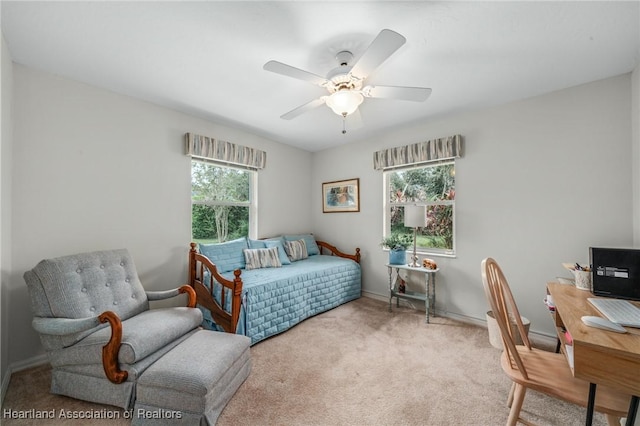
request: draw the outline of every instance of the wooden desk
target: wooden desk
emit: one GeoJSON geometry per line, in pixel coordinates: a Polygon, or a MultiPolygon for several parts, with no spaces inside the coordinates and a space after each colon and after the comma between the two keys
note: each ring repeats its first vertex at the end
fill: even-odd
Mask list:
{"type": "Polygon", "coordinates": [[[587,297],[595,297],[588,291],[580,290],[572,286],[553,282],[547,284],[547,288],[553,299],[555,306],[555,322],[563,350],[566,355],[563,327],[571,334],[573,341],[573,375],[592,384],[590,392],[590,406],[587,413],[587,424],[590,424],[593,413],[593,399],[595,395],[596,384],[603,384],[635,396],[632,400],[627,421],[628,425],[632,424],[638,407],[638,396],[640,396],[640,329],[627,327],[628,333],[622,334],[585,326],[580,317],[586,315],[592,315],[603,316],[588,302],[587,297]]]}

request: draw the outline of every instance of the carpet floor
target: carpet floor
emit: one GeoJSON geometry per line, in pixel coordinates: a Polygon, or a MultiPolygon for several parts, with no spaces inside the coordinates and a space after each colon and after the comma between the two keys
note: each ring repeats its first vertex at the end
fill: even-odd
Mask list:
{"type": "MultiPolygon", "coordinates": [[[[218,426],[266,425],[505,425],[508,414],[506,402],[511,384],[499,367],[500,351],[490,346],[487,329],[441,317],[432,318],[430,325],[425,323],[424,312],[401,306],[388,313],[388,304],[369,298],[362,298],[308,319],[287,331],[254,345],[251,349],[253,367],[250,376],[242,385],[219,417],[218,426]]],[[[3,405],[2,425],[127,425],[123,411],[113,407],[89,403],[49,393],[50,370],[49,366],[40,366],[13,374],[3,405]],[[56,411],[53,419],[9,419],[6,410],[56,411]],[[113,418],[92,420],[63,418],[93,411],[113,418]]],[[[523,417],[539,425],[582,425],[585,419],[585,409],[558,401],[529,390],[522,411],[523,417]]],[[[606,425],[604,416],[596,412],[594,425],[606,425]]]]}

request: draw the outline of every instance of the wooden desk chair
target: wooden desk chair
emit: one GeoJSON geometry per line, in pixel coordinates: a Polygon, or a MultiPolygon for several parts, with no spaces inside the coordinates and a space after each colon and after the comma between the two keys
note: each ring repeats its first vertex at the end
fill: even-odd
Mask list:
{"type": "MultiPolygon", "coordinates": [[[[564,354],[550,352],[532,348],[510,288],[497,262],[490,257],[482,261],[482,276],[485,293],[500,330],[504,349],[501,359],[502,369],[513,382],[508,401],[510,409],[507,425],[515,425],[519,421],[527,425],[532,424],[519,417],[521,409],[527,389],[532,389],[559,399],[585,407],[588,405],[589,383],[573,376],[564,354]],[[519,332],[524,345],[516,345],[512,333],[519,332]],[[513,331],[511,325],[515,321],[517,331],[513,331]]],[[[605,413],[608,425],[619,425],[621,417],[626,416],[631,396],[620,393],[602,385],[598,389],[595,404],[595,411],[605,413]]]]}

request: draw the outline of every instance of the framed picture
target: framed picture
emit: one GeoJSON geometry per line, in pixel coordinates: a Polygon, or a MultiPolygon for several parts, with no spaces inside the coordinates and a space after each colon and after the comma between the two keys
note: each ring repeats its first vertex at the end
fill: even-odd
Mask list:
{"type": "Polygon", "coordinates": [[[359,212],[359,178],[356,178],[347,180],[328,182],[322,184],[323,209],[323,213],[344,212],[359,212]]]}

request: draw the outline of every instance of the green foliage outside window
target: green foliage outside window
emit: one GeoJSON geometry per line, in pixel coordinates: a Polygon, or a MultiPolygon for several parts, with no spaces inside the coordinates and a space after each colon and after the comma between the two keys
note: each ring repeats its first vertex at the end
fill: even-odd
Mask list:
{"type": "Polygon", "coordinates": [[[192,195],[192,239],[197,242],[209,243],[214,242],[222,242],[248,235],[249,227],[250,192],[250,172],[243,170],[193,161],[191,177],[192,195]]]}
{"type": "Polygon", "coordinates": [[[453,250],[455,187],[455,171],[453,163],[444,164],[391,172],[389,176],[390,218],[391,232],[410,235],[413,237],[413,229],[404,227],[404,204],[413,204],[426,205],[426,226],[418,229],[416,245],[420,248],[432,248],[448,250],[453,250]]]}
{"type": "Polygon", "coordinates": [[[197,205],[192,205],[192,240],[198,242],[207,243],[222,242],[242,237],[248,235],[249,210],[247,207],[227,206],[219,206],[215,208],[207,205],[197,205]],[[221,242],[218,236],[218,230],[216,224],[216,209],[228,209],[226,220],[226,226],[227,230],[226,235],[221,242]]]}

